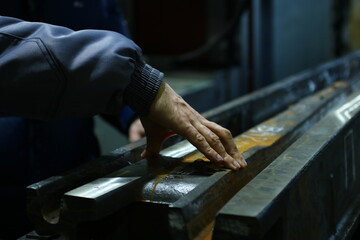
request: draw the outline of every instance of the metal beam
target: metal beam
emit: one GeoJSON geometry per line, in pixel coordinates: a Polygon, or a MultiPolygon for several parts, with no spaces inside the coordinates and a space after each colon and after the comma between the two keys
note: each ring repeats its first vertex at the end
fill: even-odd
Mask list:
{"type": "Polygon", "coordinates": [[[356,92],[342,105],[329,113],[326,117],[310,129],[267,167],[243,188],[221,209],[216,218],[214,239],[237,239],[241,238],[262,239],[349,239],[357,223],[360,212],[360,162],[360,150],[357,146],[360,140],[360,92],[356,92]]]}
{"type": "Polygon", "coordinates": [[[236,171],[225,170],[216,172],[183,197],[169,206],[169,220],[172,233],[173,239],[194,239],[212,222],[216,214],[221,208],[234,194],[248,183],[253,178],[259,173],[304,132],[311,126],[320,119],[331,109],[345,98],[350,89],[348,83],[343,82],[335,84],[331,87],[309,97],[292,106],[287,110],[255,127],[235,138],[238,148],[242,151],[248,163],[247,168],[236,171]]]}
{"type": "MultiPolygon", "coordinates": [[[[284,109],[289,105],[306,96],[332,84],[335,81],[349,78],[358,72],[360,64],[360,52],[357,52],[298,75],[288,78],[281,82],[277,83],[248,95],[235,100],[205,113],[204,116],[228,128],[236,135],[260,122],[284,109]]],[[[48,220],[44,219],[44,212],[49,213],[59,211],[61,199],[64,193],[97,179],[105,176],[119,169],[139,161],[140,152],[144,149],[145,143],[144,138],[142,141],[117,149],[111,154],[100,158],[93,162],[59,176],[55,176],[44,181],[35,184],[28,187],[29,197],[28,212],[38,231],[44,233],[58,231],[58,225],[51,223],[52,219],[48,220]]],[[[171,196],[171,200],[165,200],[171,202],[186,193],[182,193],[178,196],[171,196]]],[[[146,191],[143,191],[142,198],[147,199],[146,191]]],[[[212,174],[215,169],[209,170],[208,174],[212,174]]],[[[178,142],[181,137],[168,145],[178,142]]],[[[200,164],[201,166],[205,165],[208,169],[209,164],[200,164]]],[[[151,183],[147,182],[147,187],[151,186],[151,183]]],[[[185,180],[184,183],[186,185],[189,180],[185,180]]]]}

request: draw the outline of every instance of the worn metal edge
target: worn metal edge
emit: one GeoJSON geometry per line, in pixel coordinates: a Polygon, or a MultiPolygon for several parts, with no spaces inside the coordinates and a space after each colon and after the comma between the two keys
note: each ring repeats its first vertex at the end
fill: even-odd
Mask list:
{"type": "Polygon", "coordinates": [[[260,237],[267,231],[270,225],[274,223],[277,219],[278,213],[274,210],[281,208],[281,198],[286,192],[289,187],[304,170],[327,145],[331,144],[331,139],[349,124],[360,117],[360,90],[350,96],[344,104],[331,112],[325,117],[311,128],[300,138],[296,141],[267,167],[235,195],[219,212],[216,218],[215,230],[232,236],[243,237],[255,236],[260,237]],[[350,119],[339,119],[339,113],[345,104],[355,100],[357,104],[356,116],[350,119]],[[241,230],[248,225],[249,220],[256,223],[254,229],[247,228],[247,232],[241,230]],[[325,136],[320,129],[325,128],[333,130],[325,136]],[[268,181],[275,174],[278,181],[268,181]],[[312,143],[310,146],[304,139],[312,139],[312,143]],[[296,152],[297,156],[293,156],[289,162],[292,152],[296,152]],[[329,126],[329,122],[338,119],[335,123],[329,126]],[[299,151],[306,143],[306,150],[299,151]],[[229,219],[231,219],[232,225],[228,226],[229,219]],[[250,198],[254,201],[245,201],[250,198]],[[255,200],[252,196],[256,196],[255,200]],[[250,207],[253,210],[249,211],[250,207]]]}

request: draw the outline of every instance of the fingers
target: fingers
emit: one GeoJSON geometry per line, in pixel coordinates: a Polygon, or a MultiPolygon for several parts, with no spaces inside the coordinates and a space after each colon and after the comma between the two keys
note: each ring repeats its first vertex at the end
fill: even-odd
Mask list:
{"type": "Polygon", "coordinates": [[[227,167],[236,170],[242,167],[247,166],[243,164],[243,159],[241,155],[237,150],[236,145],[232,141],[231,134],[226,136],[227,139],[221,139],[224,137],[222,132],[220,135],[212,132],[209,128],[197,122],[194,126],[191,125],[187,127],[187,132],[185,137],[201,152],[210,160],[216,162],[221,162],[227,167]],[[230,147],[227,148],[232,150],[230,155],[228,151],[222,141],[226,142],[230,147]],[[228,141],[232,142],[233,145],[229,144],[228,141]]]}
{"type": "Polygon", "coordinates": [[[166,84],[163,84],[161,90],[157,95],[150,109],[149,115],[142,120],[144,125],[148,143],[146,149],[142,155],[144,157],[150,156],[160,152],[162,144],[168,132],[163,132],[170,129],[183,136],[190,142],[211,161],[222,162],[225,166],[235,170],[247,165],[234,143],[230,132],[216,124],[208,121],[189,105],[166,84]]]}
{"type": "Polygon", "coordinates": [[[230,166],[231,165],[235,166],[238,168],[248,166],[245,160],[237,148],[236,144],[234,143],[232,135],[230,131],[213,122],[208,121],[204,117],[194,110],[193,109],[193,114],[195,114],[196,118],[200,124],[198,125],[201,127],[196,127],[206,138],[210,146],[221,155],[224,160],[226,166],[233,168],[235,168],[230,166]]]}
{"type": "Polygon", "coordinates": [[[242,166],[240,167],[244,167],[248,166],[244,158],[240,153],[236,145],[233,140],[231,132],[229,130],[222,127],[212,122],[206,120],[206,125],[219,137],[227,153],[236,161],[242,166]]]}
{"type": "Polygon", "coordinates": [[[162,135],[148,136],[147,139],[147,144],[146,149],[142,152],[141,157],[141,158],[145,158],[152,157],[158,155],[162,148],[163,142],[168,138],[177,134],[169,130],[169,132],[162,135]]]}
{"type": "Polygon", "coordinates": [[[129,138],[129,142],[134,142],[144,137],[145,135],[145,131],[139,118],[138,118],[132,122],[129,128],[129,134],[128,132],[129,138]]]}
{"type": "Polygon", "coordinates": [[[158,155],[162,148],[163,142],[168,138],[176,134],[176,133],[164,128],[148,120],[144,119],[142,119],[145,129],[147,129],[147,144],[146,149],[142,152],[141,157],[143,158],[147,158],[152,157],[158,155]]]}
{"type": "Polygon", "coordinates": [[[199,140],[205,140],[204,144],[205,143],[209,145],[209,146],[206,145],[206,147],[210,147],[216,152],[216,159],[213,160],[216,161],[223,161],[227,154],[227,153],[224,147],[221,142],[220,138],[215,134],[208,128],[201,124],[197,123],[195,125],[195,129],[201,134],[196,138],[199,140]]]}
{"type": "Polygon", "coordinates": [[[142,158],[147,158],[155,156],[161,151],[162,145],[164,138],[157,136],[152,137],[148,136],[147,139],[147,144],[146,149],[142,152],[141,157],[142,158]]]}
{"type": "Polygon", "coordinates": [[[134,142],[142,138],[143,136],[138,132],[129,132],[129,142],[134,142]]]}

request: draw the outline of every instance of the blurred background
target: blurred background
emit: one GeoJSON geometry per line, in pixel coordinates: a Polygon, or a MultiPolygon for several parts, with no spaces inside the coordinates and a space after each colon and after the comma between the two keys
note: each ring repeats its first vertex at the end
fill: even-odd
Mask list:
{"type": "MultiPolygon", "coordinates": [[[[356,50],[360,47],[360,0],[254,0],[250,1],[236,0],[199,0],[195,1],[185,0],[174,0],[170,1],[160,0],[120,0],[119,5],[123,10],[132,39],[141,47],[148,62],[165,73],[165,80],[192,105],[201,112],[294,74],[356,50]]],[[[127,142],[126,138],[119,134],[99,118],[97,118],[96,133],[99,138],[102,151],[108,152],[127,142]]]]}

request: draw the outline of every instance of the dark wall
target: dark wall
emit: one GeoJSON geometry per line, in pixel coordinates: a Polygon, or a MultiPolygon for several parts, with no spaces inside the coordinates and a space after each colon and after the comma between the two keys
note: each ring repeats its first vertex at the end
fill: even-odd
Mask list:
{"type": "Polygon", "coordinates": [[[135,0],[134,11],[134,27],[133,31],[135,40],[142,48],[146,54],[160,54],[171,55],[178,54],[193,50],[204,44],[206,40],[206,0],[174,0],[170,1],[166,0],[135,0]]]}

